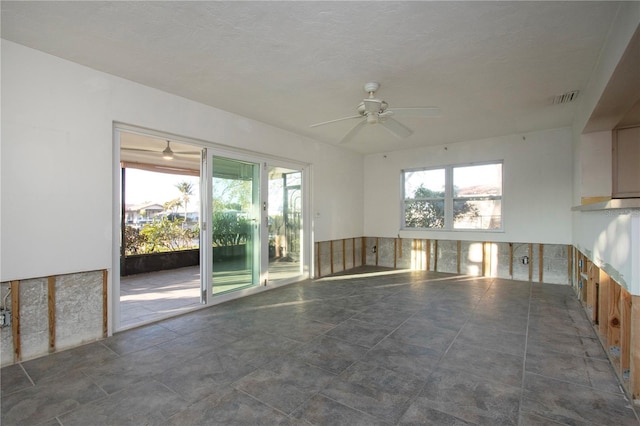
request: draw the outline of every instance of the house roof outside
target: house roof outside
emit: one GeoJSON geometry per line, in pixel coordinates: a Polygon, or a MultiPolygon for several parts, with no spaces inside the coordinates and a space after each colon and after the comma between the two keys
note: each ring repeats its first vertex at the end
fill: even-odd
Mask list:
{"type": "Polygon", "coordinates": [[[149,204],[134,204],[125,206],[125,212],[138,212],[142,211],[153,212],[161,212],[165,210],[163,206],[159,204],[147,203],[149,204]]]}

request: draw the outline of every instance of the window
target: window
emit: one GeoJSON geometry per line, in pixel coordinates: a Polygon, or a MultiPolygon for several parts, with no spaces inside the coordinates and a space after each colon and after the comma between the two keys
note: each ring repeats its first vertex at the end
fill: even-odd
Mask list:
{"type": "Polygon", "coordinates": [[[502,230],[502,161],[488,164],[451,166],[429,169],[406,170],[402,171],[403,185],[403,229],[480,230],[502,230]]]}
{"type": "Polygon", "coordinates": [[[434,169],[430,170],[404,171],[404,206],[405,227],[410,228],[444,228],[445,222],[445,169],[434,169]]]}

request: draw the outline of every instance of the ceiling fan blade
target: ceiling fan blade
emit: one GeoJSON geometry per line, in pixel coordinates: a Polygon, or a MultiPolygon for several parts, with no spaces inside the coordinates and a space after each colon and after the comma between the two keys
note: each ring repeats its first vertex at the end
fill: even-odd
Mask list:
{"type": "Polygon", "coordinates": [[[361,128],[367,124],[366,118],[354,126],[342,139],[339,143],[340,144],[344,144],[350,142],[353,138],[360,130],[361,128]]]}
{"type": "Polygon", "coordinates": [[[441,110],[437,107],[410,107],[406,108],[393,108],[385,112],[391,112],[395,116],[401,116],[428,117],[432,117],[441,115],[441,110]]]}
{"type": "Polygon", "coordinates": [[[352,119],[358,118],[362,118],[362,115],[357,115],[355,116],[344,117],[342,118],[336,119],[324,122],[318,123],[309,126],[312,128],[336,122],[352,119]]]}
{"type": "Polygon", "coordinates": [[[380,120],[379,123],[392,134],[400,138],[405,138],[411,135],[413,131],[404,125],[393,118],[390,117],[383,120],[380,120]]]}
{"type": "Polygon", "coordinates": [[[152,152],[156,153],[158,151],[147,149],[135,148],[121,147],[121,150],[137,152],[152,152]]]}

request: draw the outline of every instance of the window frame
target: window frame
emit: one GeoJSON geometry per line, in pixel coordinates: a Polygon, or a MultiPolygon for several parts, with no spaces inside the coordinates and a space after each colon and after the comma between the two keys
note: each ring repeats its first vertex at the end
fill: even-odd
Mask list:
{"type": "MultiPolygon", "coordinates": [[[[435,231],[458,232],[488,232],[497,233],[504,232],[504,160],[492,160],[494,161],[477,162],[443,165],[445,166],[436,166],[409,168],[401,170],[401,204],[400,231],[435,231]],[[426,171],[431,170],[444,170],[445,176],[444,215],[444,226],[440,228],[430,227],[411,227],[406,225],[406,209],[408,201],[416,201],[416,199],[407,198],[405,193],[406,185],[406,174],[411,172],[426,171]],[[501,169],[500,191],[501,195],[478,196],[466,197],[454,197],[454,169],[474,166],[493,165],[499,165],[501,169]],[[491,229],[471,228],[458,228],[454,227],[454,219],[453,215],[454,203],[461,200],[470,201],[491,201],[500,200],[500,228],[491,229]]],[[[418,200],[421,201],[440,201],[442,198],[425,199],[418,200]]]]}

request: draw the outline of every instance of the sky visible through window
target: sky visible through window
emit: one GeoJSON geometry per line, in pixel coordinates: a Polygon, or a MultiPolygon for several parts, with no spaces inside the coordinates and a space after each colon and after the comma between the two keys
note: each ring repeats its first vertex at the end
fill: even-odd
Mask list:
{"type": "Polygon", "coordinates": [[[131,205],[137,205],[151,203],[163,205],[166,202],[181,197],[181,194],[176,185],[181,182],[188,182],[193,184],[193,194],[190,198],[188,206],[188,211],[197,211],[199,208],[199,178],[195,176],[178,175],[161,173],[129,168],[126,168],[126,204],[131,205]]]}
{"type": "MultiPolygon", "coordinates": [[[[189,198],[188,211],[191,212],[199,211],[200,205],[199,177],[195,176],[179,175],[161,173],[131,168],[126,168],[126,205],[132,205],[155,204],[163,205],[167,202],[177,198],[181,198],[181,194],[176,185],[181,182],[185,181],[193,184],[193,195],[189,198]]],[[[283,195],[282,180],[274,180],[270,182],[269,192],[270,198],[277,200],[281,200],[283,195]]],[[[269,203],[269,214],[282,214],[282,203],[269,203]]]]}
{"type": "MultiPolygon", "coordinates": [[[[464,166],[457,166],[453,168],[454,172],[454,176],[453,180],[454,188],[465,188],[476,187],[493,188],[493,192],[501,193],[500,189],[502,181],[502,163],[493,164],[464,166]]],[[[445,171],[443,167],[439,169],[408,171],[404,173],[405,183],[405,198],[412,198],[416,190],[421,186],[431,191],[444,193],[445,189],[445,171]]]]}

